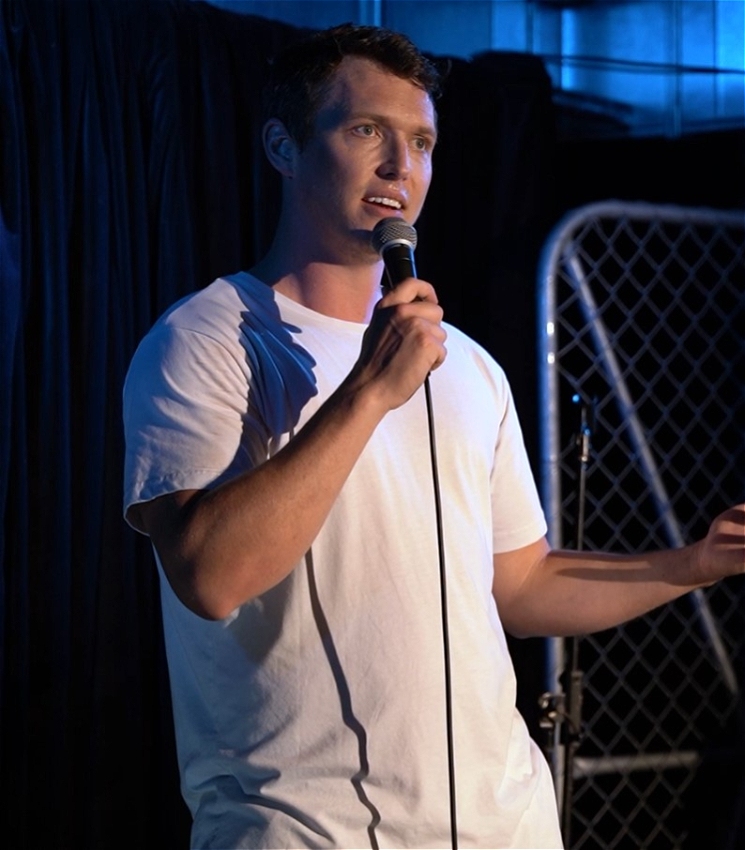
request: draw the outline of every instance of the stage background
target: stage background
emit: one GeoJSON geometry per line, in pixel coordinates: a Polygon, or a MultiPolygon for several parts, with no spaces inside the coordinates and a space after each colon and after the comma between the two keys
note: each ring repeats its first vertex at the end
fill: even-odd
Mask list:
{"type": "MultiPolygon", "coordinates": [[[[0,5],[0,457],[2,666],[0,688],[4,844],[13,848],[187,847],[188,817],[179,796],[156,578],[149,545],[121,520],[122,464],[121,387],[133,348],[165,307],[218,275],[249,267],[267,246],[278,208],[277,187],[258,143],[258,97],[270,54],[303,32],[295,27],[193,2],[40,2],[9,2],[0,5]]],[[[537,453],[535,274],[540,245],[561,212],[586,201],[609,196],[728,207],[745,206],[745,135],[739,130],[679,139],[585,141],[575,130],[583,117],[556,108],[542,61],[522,53],[490,52],[468,59],[453,57],[440,109],[441,132],[430,199],[419,225],[418,271],[437,286],[449,320],[487,346],[510,375],[533,462],[537,453]]],[[[544,681],[542,643],[511,642],[520,681],[520,705],[535,730],[535,703],[544,681]]]]}

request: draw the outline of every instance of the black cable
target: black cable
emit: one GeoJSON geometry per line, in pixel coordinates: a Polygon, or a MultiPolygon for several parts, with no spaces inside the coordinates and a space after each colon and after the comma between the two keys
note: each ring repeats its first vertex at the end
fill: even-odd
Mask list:
{"type": "Polygon", "coordinates": [[[447,598],[447,585],[442,514],[433,409],[429,376],[424,381],[430,449],[437,532],[441,602],[441,614],[443,641],[445,697],[446,727],[451,837],[452,850],[458,850],[454,746],[452,699],[452,685],[447,598]]]}

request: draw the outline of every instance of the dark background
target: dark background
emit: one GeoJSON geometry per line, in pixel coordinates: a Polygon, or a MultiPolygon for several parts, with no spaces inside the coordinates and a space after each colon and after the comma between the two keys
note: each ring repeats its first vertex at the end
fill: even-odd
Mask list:
{"type": "MultiPolygon", "coordinates": [[[[300,33],[289,25],[236,14],[197,2],[28,2],[0,4],[0,491],[1,531],[0,772],[3,790],[0,832],[7,848],[187,847],[188,817],[179,795],[156,577],[148,542],[127,528],[121,517],[122,468],[121,387],[134,348],[163,308],[221,274],[249,267],[268,244],[277,211],[277,187],[258,142],[258,96],[270,54],[300,33]]],[[[729,208],[745,206],[745,131],[735,130],[677,139],[582,139],[583,114],[554,107],[549,77],[539,59],[522,54],[488,53],[467,60],[454,57],[440,108],[441,134],[431,195],[419,225],[418,272],[437,286],[448,318],[495,354],[510,376],[534,468],[537,460],[535,268],[542,243],[563,212],[592,200],[610,197],[729,208]]],[[[542,641],[511,642],[519,677],[521,707],[535,731],[536,700],[544,685],[542,641]]]]}

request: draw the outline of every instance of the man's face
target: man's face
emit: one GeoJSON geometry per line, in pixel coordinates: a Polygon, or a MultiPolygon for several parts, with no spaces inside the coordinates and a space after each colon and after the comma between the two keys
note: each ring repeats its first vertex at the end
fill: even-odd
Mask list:
{"type": "Polygon", "coordinates": [[[293,199],[309,238],[315,240],[320,251],[332,258],[374,257],[369,241],[372,229],[381,218],[395,216],[413,224],[419,216],[431,179],[433,150],[437,134],[434,107],[428,94],[417,86],[390,73],[372,61],[359,57],[345,57],[332,79],[315,120],[313,135],[297,155],[293,184],[293,199]]]}

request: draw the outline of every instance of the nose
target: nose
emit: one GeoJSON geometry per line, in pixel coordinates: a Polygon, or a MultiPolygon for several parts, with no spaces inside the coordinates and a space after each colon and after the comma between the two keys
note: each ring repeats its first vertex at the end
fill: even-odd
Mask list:
{"type": "Polygon", "coordinates": [[[392,135],[387,142],[385,149],[385,156],[378,169],[378,175],[388,180],[406,180],[411,173],[412,167],[411,153],[407,140],[392,135]]]}

